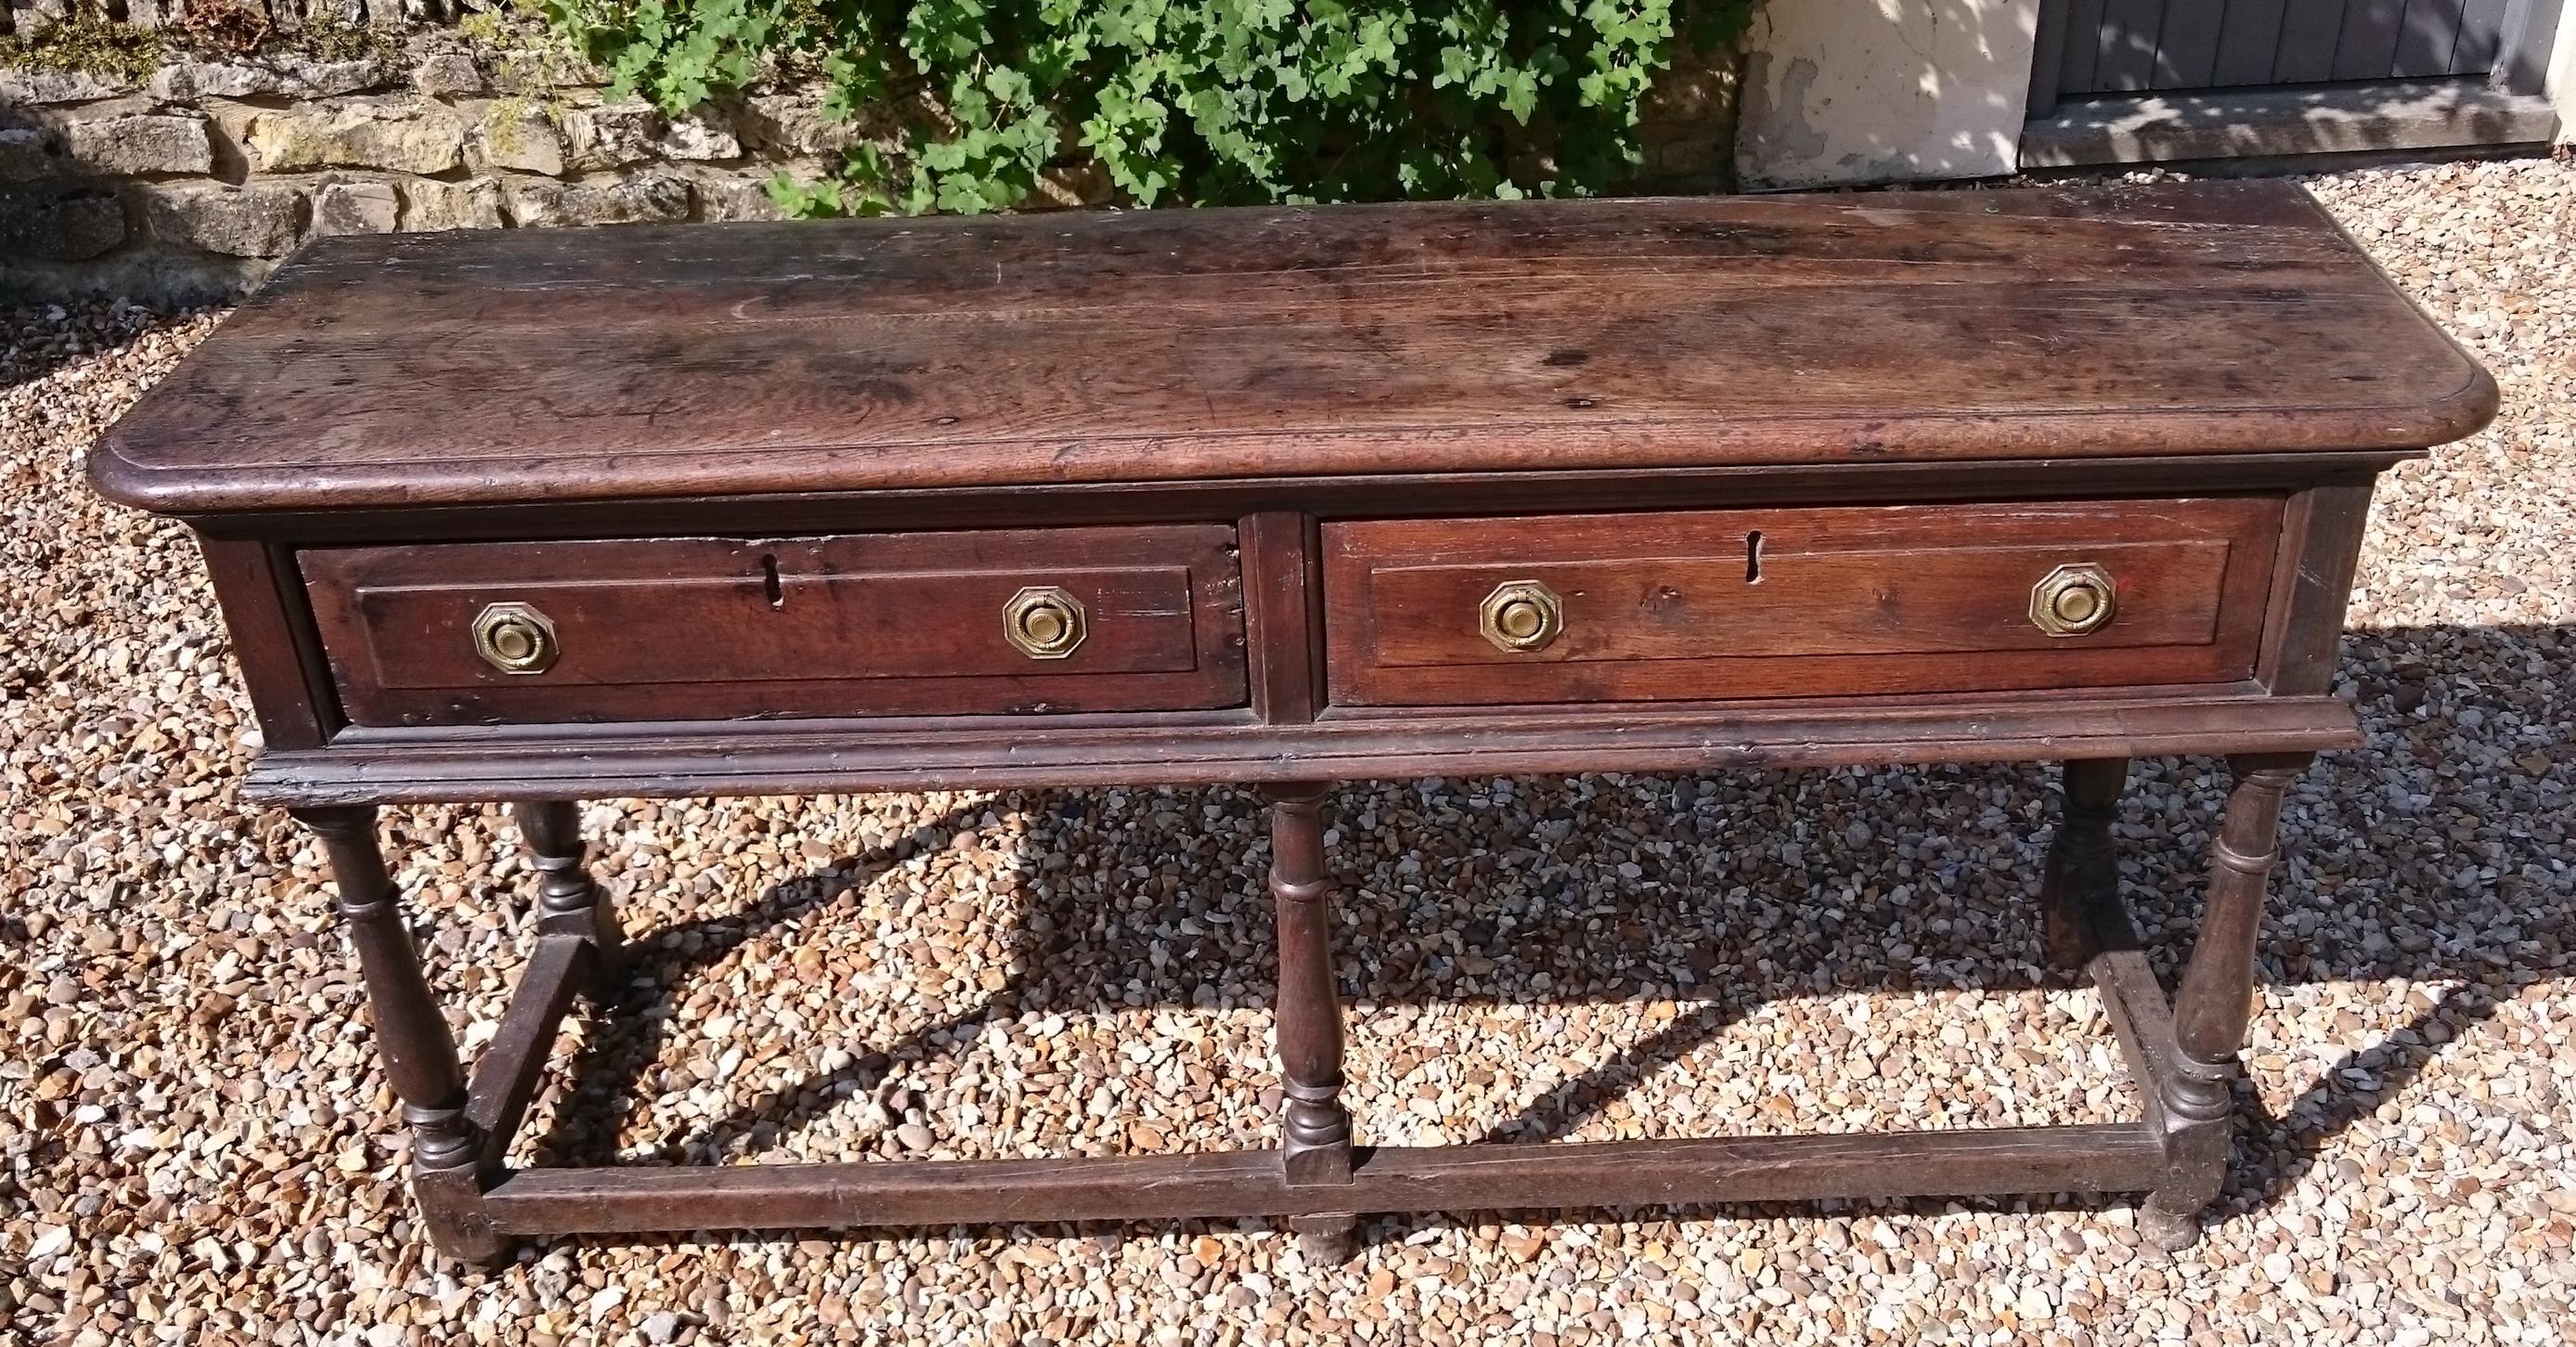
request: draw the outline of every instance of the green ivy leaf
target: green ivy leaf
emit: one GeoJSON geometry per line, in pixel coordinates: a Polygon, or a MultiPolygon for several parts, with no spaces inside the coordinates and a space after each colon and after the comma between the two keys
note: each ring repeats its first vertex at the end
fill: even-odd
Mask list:
{"type": "Polygon", "coordinates": [[[1750,0],[1192,0],[534,0],[546,21],[607,71],[615,95],[644,94],[674,116],[790,69],[820,73],[825,117],[897,127],[897,139],[852,151],[819,182],[772,181],[769,191],[782,210],[798,215],[1010,209],[1027,201],[1044,175],[1094,164],[1121,199],[1136,204],[1589,194],[1613,185],[1640,163],[1639,103],[1678,50],[1710,51],[1742,31],[1750,0]]]}

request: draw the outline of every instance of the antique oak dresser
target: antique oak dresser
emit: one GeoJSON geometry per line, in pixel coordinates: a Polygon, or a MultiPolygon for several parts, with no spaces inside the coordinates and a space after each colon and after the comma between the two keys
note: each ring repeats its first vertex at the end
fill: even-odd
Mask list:
{"type": "Polygon", "coordinates": [[[1285,1217],[1322,1256],[1349,1248],[1356,1214],[1947,1194],[2143,1193],[2146,1230],[2179,1247],[2219,1190],[2283,793],[2316,752],[2358,743],[2354,713],[2333,694],[2338,636],[2376,473],[2485,423],[2495,389],[2294,186],[2251,183],[2146,188],[1208,211],[332,238],[307,248],[115,428],[90,460],[98,490],[196,529],[266,743],[244,796],[295,812],[329,855],[432,1241],[462,1260],[494,1260],[526,1234],[1220,1216],[1285,1217]],[[1323,816],[1330,782],[1365,778],[1968,761],[2062,763],[2063,811],[2032,906],[2052,959],[2098,985],[2145,1105],[2116,1125],[1545,1145],[1375,1146],[1344,1104],[1323,816]],[[620,928],[585,870],[574,799],[1106,784],[1250,784],[1270,800],[1282,1115],[1275,1149],[1035,1160],[514,1170],[505,1156],[572,1000],[619,986],[620,928]],[[515,1002],[469,1073],[427,986],[373,826],[379,805],[510,800],[539,878],[530,955],[515,1002]],[[2222,755],[2233,769],[2195,945],[2169,1005],[2120,906],[2109,831],[2134,755],[2222,755]]]}

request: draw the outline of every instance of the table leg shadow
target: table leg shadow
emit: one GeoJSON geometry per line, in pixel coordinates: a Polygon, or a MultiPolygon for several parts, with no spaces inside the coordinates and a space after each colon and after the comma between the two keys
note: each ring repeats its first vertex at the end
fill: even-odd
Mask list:
{"type": "MultiPolygon", "coordinates": [[[[831,902],[895,859],[884,852],[770,892],[748,912],[669,929],[628,947],[565,849],[563,816],[520,811],[541,871],[538,948],[461,1111],[475,1162],[457,1166],[453,1147],[415,1147],[416,1174],[434,1242],[468,1261],[491,1261],[521,1234],[1008,1221],[1148,1220],[1229,1215],[1288,1217],[1321,1257],[1348,1253],[1362,1212],[1727,1205],[1833,1198],[1902,1200],[1911,1196],[2148,1193],[2141,1225],[2162,1243],[2187,1245],[2225,1177],[2240,1112],[2258,1132],[2277,1127],[2235,1087],[2234,1057],[2253,987],[2252,933],[2282,791],[2303,760],[2242,759],[2219,833],[2210,918],[2170,1008],[2118,898],[2107,839],[2126,763],[2070,763],[2065,821],[2049,849],[2038,905],[2051,961],[2086,973],[2100,989],[2148,1111],[2134,1122],[2090,1126],[1518,1146],[1373,1147],[1358,1143],[1339,1102],[1339,1009],[1320,921],[1297,906],[1327,901],[1332,882],[1321,861],[1320,788],[1273,791],[1273,898],[1290,970],[1307,978],[1273,1002],[1284,1017],[1303,1015],[1305,1041],[1283,1034],[1286,1149],[1085,1159],[510,1170],[503,1159],[561,1018],[581,990],[602,991],[625,955],[647,986],[676,987],[763,929],[831,902]],[[438,1173],[418,1166],[423,1154],[451,1161],[438,1173]]],[[[1016,1013],[1062,1004],[1017,977],[982,1003],[859,1055],[851,1065],[753,1101],[704,1131],[704,1146],[721,1154],[739,1137],[755,1152],[932,1048],[931,1038],[1007,1008],[1016,1013]]],[[[578,1101],[534,1147],[549,1162],[605,1156],[660,1047],[659,1022],[612,1006],[566,1082],[578,1101]]],[[[1528,1105],[1482,1142],[1557,1138],[1642,1076],[1723,1032],[1733,1011],[1709,1004],[1528,1105]]],[[[455,1098],[444,1078],[396,1082],[417,1133],[436,1142],[449,1121],[413,1096],[455,1098]]],[[[382,1024],[388,997],[375,974],[390,960],[360,944],[382,1024]]],[[[351,857],[365,893],[366,855],[351,857]]]]}

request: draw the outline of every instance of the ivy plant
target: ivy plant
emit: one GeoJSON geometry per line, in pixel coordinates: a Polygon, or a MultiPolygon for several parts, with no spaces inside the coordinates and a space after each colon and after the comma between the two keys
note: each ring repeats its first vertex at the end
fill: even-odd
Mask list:
{"type": "Polygon", "coordinates": [[[1639,108],[1651,82],[1683,46],[1709,51],[1740,30],[1751,0],[539,0],[550,23],[610,72],[617,92],[643,94],[674,115],[769,78],[817,76],[827,88],[826,116],[888,128],[842,158],[820,182],[776,181],[771,192],[797,214],[981,212],[1026,202],[1048,172],[1095,170],[1121,200],[1136,206],[1591,194],[1614,183],[1639,163],[1639,108]]]}

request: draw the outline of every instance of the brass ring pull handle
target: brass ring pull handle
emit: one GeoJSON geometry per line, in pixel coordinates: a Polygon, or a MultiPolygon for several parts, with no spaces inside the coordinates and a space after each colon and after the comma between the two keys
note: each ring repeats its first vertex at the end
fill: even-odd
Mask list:
{"type": "Polygon", "coordinates": [[[1073,653],[1086,638],[1086,613],[1080,600],[1061,587],[1048,586],[1022,588],[1006,604],[1002,620],[1005,639],[1029,658],[1042,660],[1061,659],[1073,653]]]}
{"type": "Polygon", "coordinates": [[[2040,630],[2053,637],[2073,637],[2094,633],[2111,622],[2117,611],[2117,586],[2109,572],[2098,564],[2086,563],[2059,566],[2034,586],[2029,617],[2040,630]]]}
{"type": "Polygon", "coordinates": [[[1563,607],[1560,595],[1536,580],[1517,580],[1498,585],[1480,604],[1480,629],[1485,638],[1499,649],[1511,652],[1536,652],[1552,644],[1563,631],[1563,607]]]}
{"type": "Polygon", "coordinates": [[[507,675],[541,675],[557,661],[559,650],[555,629],[549,617],[530,604],[506,602],[488,605],[473,621],[472,632],[476,651],[485,662],[507,675]]]}

